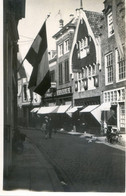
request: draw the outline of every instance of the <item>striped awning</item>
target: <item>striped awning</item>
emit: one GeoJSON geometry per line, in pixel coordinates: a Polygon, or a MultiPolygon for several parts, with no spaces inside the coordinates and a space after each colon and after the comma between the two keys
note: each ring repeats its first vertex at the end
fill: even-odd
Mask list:
{"type": "Polygon", "coordinates": [[[74,106],[74,107],[69,109],[67,112],[68,113],[73,113],[77,111],[79,111],[77,110],[83,107],[84,106],[74,106]]]}
{"type": "Polygon", "coordinates": [[[47,114],[52,113],[54,113],[52,112],[56,110],[58,106],[50,106],[46,107],[42,107],[38,110],[37,114],[47,114]]]}
{"type": "Polygon", "coordinates": [[[60,105],[62,106],[58,106],[58,108],[52,113],[64,113],[72,106],[70,105],[60,105]]]}
{"type": "Polygon", "coordinates": [[[86,112],[90,112],[97,108],[99,105],[90,105],[88,106],[79,112],[83,113],[86,112]]]}
{"type": "Polygon", "coordinates": [[[36,107],[38,108],[34,108],[29,112],[36,113],[39,109],[40,107],[36,107]]]}
{"type": "Polygon", "coordinates": [[[100,106],[100,110],[103,111],[109,111],[111,106],[111,103],[109,102],[104,102],[106,103],[102,103],[100,106]]]}

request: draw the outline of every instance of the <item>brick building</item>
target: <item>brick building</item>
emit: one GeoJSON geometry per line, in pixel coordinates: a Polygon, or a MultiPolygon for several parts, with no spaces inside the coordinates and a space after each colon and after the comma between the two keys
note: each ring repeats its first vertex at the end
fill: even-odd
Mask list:
{"type": "Polygon", "coordinates": [[[94,129],[94,127],[98,127],[95,129],[100,130],[100,115],[100,111],[98,112],[96,109],[96,111],[93,115],[92,115],[91,111],[98,107],[100,105],[101,101],[101,91],[102,87],[101,76],[101,52],[100,35],[101,19],[103,14],[101,13],[94,12],[82,10],[84,9],[82,8],[78,9],[77,10],[77,17],[78,17],[76,29],[71,51],[70,60],[70,66],[73,73],[72,72],[73,78],[73,106],[82,106],[85,108],[88,106],[94,109],[82,112],[80,116],[79,115],[75,118],[80,118],[79,124],[80,122],[80,124],[84,122],[86,126],[85,125],[85,130],[92,131],[91,129],[95,130],[94,129]],[[99,115],[96,115],[97,111],[99,114],[99,115]],[[91,122],[93,123],[88,123],[91,122]]]}
{"type": "Polygon", "coordinates": [[[18,24],[19,20],[25,17],[25,0],[4,0],[3,3],[3,14],[4,12],[3,21],[3,32],[4,36],[3,41],[4,61],[3,63],[4,75],[4,175],[6,176],[8,175],[12,165],[12,138],[14,133],[17,129],[17,65],[18,41],[19,37],[18,30],[18,24]]]}
{"type": "Polygon", "coordinates": [[[104,3],[104,8],[103,12],[104,16],[102,22],[102,33],[101,37],[102,59],[102,81],[103,85],[102,92],[102,102],[103,108],[102,106],[103,114],[102,112],[103,127],[106,126],[106,123],[112,124],[123,133],[125,131],[126,123],[125,111],[126,91],[126,74],[125,53],[124,49],[125,45],[125,2],[122,0],[118,0],[114,1],[110,0],[105,0],[104,3]],[[112,122],[109,122],[111,118],[112,122]],[[112,119],[113,116],[113,121],[112,119]]]}

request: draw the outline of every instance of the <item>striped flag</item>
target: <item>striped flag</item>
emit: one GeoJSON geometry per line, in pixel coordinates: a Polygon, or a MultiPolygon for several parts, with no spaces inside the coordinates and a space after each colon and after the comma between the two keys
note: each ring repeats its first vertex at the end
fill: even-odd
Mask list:
{"type": "Polygon", "coordinates": [[[29,63],[33,66],[33,70],[30,78],[29,85],[28,87],[33,91],[42,96],[43,95],[45,94],[48,89],[49,89],[51,85],[51,81],[49,69],[48,56],[47,43],[46,26],[46,22],[44,22],[44,23],[38,34],[32,44],[31,47],[28,52],[25,58],[26,58],[29,63]]]}

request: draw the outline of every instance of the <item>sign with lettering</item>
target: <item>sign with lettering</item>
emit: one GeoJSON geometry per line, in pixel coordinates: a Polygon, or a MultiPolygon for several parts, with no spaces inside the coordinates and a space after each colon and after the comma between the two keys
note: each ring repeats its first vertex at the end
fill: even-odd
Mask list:
{"type": "Polygon", "coordinates": [[[71,87],[67,87],[67,88],[57,90],[57,95],[62,95],[71,93],[71,87]]]}

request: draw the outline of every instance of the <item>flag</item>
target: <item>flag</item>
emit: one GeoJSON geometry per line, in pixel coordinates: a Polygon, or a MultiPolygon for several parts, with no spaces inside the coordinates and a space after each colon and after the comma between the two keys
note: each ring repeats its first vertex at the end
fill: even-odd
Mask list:
{"type": "Polygon", "coordinates": [[[123,58],[124,58],[124,53],[123,48],[119,34],[118,25],[116,20],[117,18],[116,12],[117,12],[116,6],[117,8],[116,1],[117,0],[113,0],[112,2],[112,6],[113,20],[113,24],[114,28],[115,38],[117,45],[120,57],[123,58]]]}
{"type": "Polygon", "coordinates": [[[28,88],[29,88],[33,91],[42,96],[42,94],[43,96],[50,87],[51,85],[51,79],[49,70],[48,55],[47,42],[46,27],[46,23],[45,21],[42,27],[37,35],[30,48],[25,58],[33,67],[32,74],[31,74],[28,88]]]}

